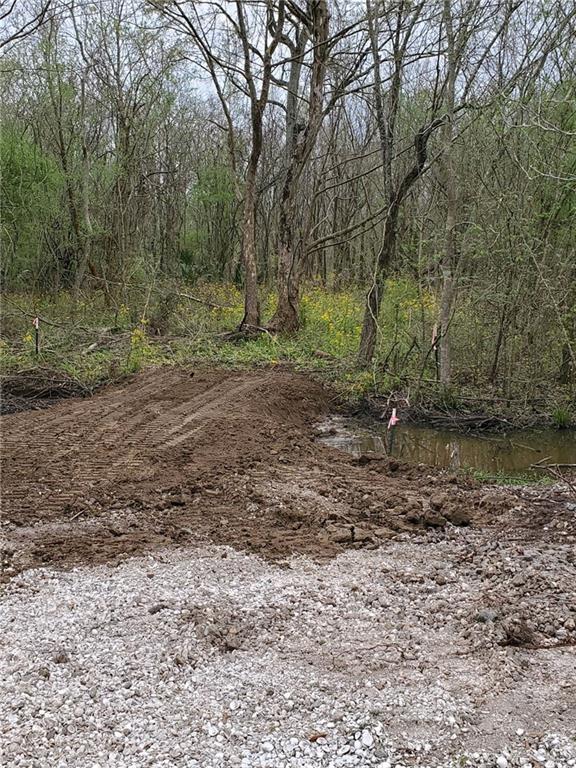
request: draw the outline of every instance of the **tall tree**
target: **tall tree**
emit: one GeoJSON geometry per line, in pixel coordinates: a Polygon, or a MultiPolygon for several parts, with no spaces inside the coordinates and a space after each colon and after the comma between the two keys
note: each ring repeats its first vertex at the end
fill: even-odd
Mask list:
{"type": "Polygon", "coordinates": [[[295,240],[296,228],[297,202],[301,195],[300,181],[317,139],[324,116],[325,81],[329,50],[329,14],[326,0],[315,0],[309,3],[305,13],[292,3],[296,18],[294,25],[295,37],[293,42],[288,39],[291,58],[286,100],[286,127],[285,166],[280,196],[278,238],[277,308],[268,329],[281,332],[292,332],[299,328],[299,277],[298,252],[295,240]],[[312,58],[309,91],[305,113],[299,107],[300,78],[308,40],[312,41],[312,58]]]}
{"type": "MultiPolygon", "coordinates": [[[[384,7],[379,3],[374,6],[367,0],[367,10],[374,76],[374,100],[381,155],[385,209],[382,239],[375,259],[370,287],[367,294],[357,362],[362,366],[369,365],[374,355],[376,344],[382,291],[396,252],[398,220],[404,199],[425,171],[428,154],[428,143],[432,135],[443,122],[443,118],[433,116],[429,121],[418,129],[413,140],[414,162],[407,170],[395,172],[396,163],[394,154],[403,77],[406,66],[411,39],[419,23],[426,4],[422,1],[414,5],[400,1],[388,21],[387,41],[391,47],[391,68],[387,94],[383,92],[384,80],[382,72],[380,31],[379,26],[384,7]]],[[[432,104],[432,115],[436,110],[436,105],[432,104]]],[[[418,55],[426,56],[426,50],[418,55]]]]}
{"type": "Polygon", "coordinates": [[[242,257],[244,265],[244,314],[239,330],[252,332],[261,326],[256,245],[257,176],[263,147],[264,117],[270,95],[275,53],[283,38],[286,15],[285,0],[264,0],[247,5],[240,0],[221,4],[209,2],[203,3],[180,2],[176,0],[149,0],[153,7],[190,38],[199,54],[210,76],[228,123],[231,156],[235,159],[235,133],[225,95],[223,81],[229,80],[248,100],[250,119],[250,148],[244,176],[242,208],[242,257]],[[216,27],[224,42],[231,42],[232,50],[226,50],[216,35],[216,27]]]}

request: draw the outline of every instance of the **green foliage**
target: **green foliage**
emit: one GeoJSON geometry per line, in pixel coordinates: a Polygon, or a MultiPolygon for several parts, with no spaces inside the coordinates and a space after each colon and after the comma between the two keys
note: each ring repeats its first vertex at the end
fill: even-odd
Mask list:
{"type": "Polygon", "coordinates": [[[144,324],[133,329],[130,334],[130,342],[128,355],[122,370],[126,373],[134,373],[138,371],[147,364],[159,364],[163,362],[164,358],[160,350],[152,344],[146,334],[144,324]]]}
{"type": "Polygon", "coordinates": [[[554,426],[559,429],[565,429],[569,427],[572,419],[570,411],[566,408],[561,406],[557,406],[551,413],[551,419],[554,426]]]}
{"type": "MultiPolygon", "coordinates": [[[[434,359],[427,355],[436,308],[433,296],[422,294],[406,280],[389,280],[384,295],[376,359],[370,370],[358,370],[356,360],[363,309],[363,293],[353,290],[329,291],[309,286],[301,299],[302,327],[296,335],[278,336],[265,333],[244,342],[227,341],[224,333],[237,327],[243,316],[243,293],[231,283],[198,283],[194,286],[157,285],[154,291],[145,283],[125,291],[117,304],[111,304],[104,294],[93,292],[75,302],[68,292],[39,296],[10,294],[9,300],[30,314],[24,315],[7,302],[3,308],[3,343],[0,347],[0,372],[36,365],[30,316],[39,315],[57,323],[58,327],[41,324],[41,362],[65,370],[88,386],[155,364],[187,364],[198,360],[231,367],[291,365],[295,368],[315,372],[330,380],[346,399],[361,401],[365,397],[383,396],[391,392],[409,395],[411,404],[445,411],[470,409],[480,411],[486,407],[486,382],[479,377],[477,383],[459,376],[449,389],[436,383],[434,359]],[[184,294],[191,293],[201,301],[189,301],[184,294]],[[169,313],[166,309],[166,296],[171,296],[169,313]]],[[[550,380],[545,377],[543,385],[546,396],[540,414],[551,400],[558,404],[551,417],[558,426],[568,424],[575,414],[559,393],[550,394],[550,380]]],[[[472,321],[463,317],[453,341],[464,349],[474,330],[472,321]]],[[[263,323],[272,316],[275,306],[275,294],[269,291],[262,294],[263,323]]],[[[526,411],[533,418],[526,399],[518,395],[518,409],[506,413],[519,422],[526,411]]],[[[463,352],[458,354],[459,365],[472,366],[463,352]]],[[[495,398],[495,413],[500,415],[504,401],[495,398]]],[[[469,353],[479,355],[476,347],[469,353]]]]}
{"type": "Polygon", "coordinates": [[[189,196],[188,216],[185,230],[182,236],[181,257],[185,276],[192,279],[201,277],[205,279],[222,280],[226,269],[229,264],[234,246],[234,232],[232,226],[235,214],[235,199],[234,180],[230,170],[226,165],[216,164],[202,168],[198,172],[196,183],[189,196]]]}
{"type": "Polygon", "coordinates": [[[219,204],[231,204],[234,200],[234,185],[233,178],[228,167],[221,165],[216,165],[209,167],[205,167],[198,172],[197,182],[192,191],[191,195],[192,201],[198,203],[206,205],[219,204]]]}
{"type": "Polygon", "coordinates": [[[553,93],[542,93],[542,99],[540,121],[544,120],[556,129],[541,137],[537,127],[532,128],[533,140],[540,145],[543,157],[547,157],[547,153],[555,157],[558,164],[557,170],[549,179],[545,178],[541,186],[541,210],[538,216],[546,222],[550,222],[556,230],[569,232],[576,215],[576,147],[573,139],[576,129],[576,81],[569,79],[558,86],[553,93]],[[564,179],[564,183],[560,184],[555,176],[564,179]]]}
{"type": "Polygon", "coordinates": [[[45,231],[57,225],[60,212],[60,198],[63,182],[62,176],[53,158],[41,152],[35,144],[9,130],[0,130],[0,198],[2,202],[2,216],[0,233],[3,256],[3,280],[12,285],[18,282],[30,284],[41,264],[45,251],[45,231]]]}

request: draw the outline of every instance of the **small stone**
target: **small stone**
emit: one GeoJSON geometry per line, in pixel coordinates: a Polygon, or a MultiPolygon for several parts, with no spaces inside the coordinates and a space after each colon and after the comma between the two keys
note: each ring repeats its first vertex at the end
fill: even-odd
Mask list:
{"type": "Polygon", "coordinates": [[[219,732],[219,729],[215,726],[211,724],[208,724],[207,729],[208,736],[213,737],[217,736],[219,732]]]}
{"type": "Polygon", "coordinates": [[[476,614],[475,619],[477,622],[484,623],[488,623],[493,622],[497,619],[498,615],[497,611],[493,609],[489,608],[483,608],[476,614]]]}
{"type": "Polygon", "coordinates": [[[516,731],[516,735],[519,736],[523,736],[525,732],[524,729],[520,728],[519,727],[516,731]]]}
{"type": "Polygon", "coordinates": [[[388,528],[383,527],[379,527],[374,530],[374,535],[378,538],[383,539],[387,539],[391,538],[395,535],[394,531],[388,528]]]}
{"type": "Polygon", "coordinates": [[[443,514],[452,525],[459,527],[465,527],[470,525],[471,520],[469,511],[459,505],[460,506],[454,506],[444,507],[442,511],[443,514]]]}
{"type": "Polygon", "coordinates": [[[502,755],[499,755],[496,761],[497,768],[508,768],[508,761],[506,757],[502,755]]]}
{"type": "Polygon", "coordinates": [[[413,524],[417,524],[421,521],[422,517],[420,512],[416,509],[410,508],[406,514],[406,520],[413,524]]]}
{"type": "Polygon", "coordinates": [[[328,734],[327,733],[323,731],[312,731],[307,737],[309,742],[315,742],[324,737],[328,734]]]}
{"type": "Polygon", "coordinates": [[[263,742],[262,747],[263,751],[270,753],[274,750],[273,744],[270,742],[263,742]]]}
{"type": "Polygon", "coordinates": [[[365,729],[362,733],[361,740],[362,745],[368,748],[370,748],[373,746],[374,740],[372,735],[370,731],[365,729]]]}
{"type": "Polygon", "coordinates": [[[150,607],[148,610],[149,614],[153,615],[159,612],[168,608],[168,605],[167,605],[163,603],[159,603],[150,607]]]}
{"type": "Polygon", "coordinates": [[[372,532],[370,529],[358,526],[353,526],[353,540],[357,542],[364,542],[368,540],[372,537],[372,532]]]}

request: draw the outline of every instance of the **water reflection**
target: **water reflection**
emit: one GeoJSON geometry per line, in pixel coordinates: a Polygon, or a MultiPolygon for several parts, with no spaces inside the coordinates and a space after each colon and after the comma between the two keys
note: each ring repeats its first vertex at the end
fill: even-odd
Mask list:
{"type": "MultiPolygon", "coordinates": [[[[523,431],[511,432],[505,435],[476,435],[456,433],[448,430],[401,424],[395,428],[392,450],[393,455],[406,461],[456,469],[466,467],[491,472],[525,472],[531,465],[545,459],[547,463],[576,464],[576,432],[571,430],[561,431],[553,430],[523,431]]],[[[334,417],[321,424],[321,441],[356,455],[368,452],[389,452],[391,438],[383,422],[334,417]]]]}

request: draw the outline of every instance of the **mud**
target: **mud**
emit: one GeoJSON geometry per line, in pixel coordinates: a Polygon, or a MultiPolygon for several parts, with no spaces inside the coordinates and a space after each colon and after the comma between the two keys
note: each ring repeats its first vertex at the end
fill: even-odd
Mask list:
{"type": "Polygon", "coordinates": [[[144,372],[120,386],[112,387],[90,398],[66,400],[46,410],[2,416],[2,539],[3,579],[34,566],[114,562],[155,549],[200,543],[225,544],[278,561],[295,552],[326,559],[347,549],[376,548],[383,540],[412,534],[422,536],[439,535],[451,526],[489,526],[497,535],[574,542],[576,527],[567,492],[560,489],[513,492],[479,486],[458,476],[424,467],[404,465],[376,454],[355,458],[318,443],[315,424],[334,408],[334,395],[318,382],[286,370],[251,372],[168,369],[144,372]]]}

